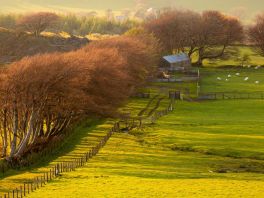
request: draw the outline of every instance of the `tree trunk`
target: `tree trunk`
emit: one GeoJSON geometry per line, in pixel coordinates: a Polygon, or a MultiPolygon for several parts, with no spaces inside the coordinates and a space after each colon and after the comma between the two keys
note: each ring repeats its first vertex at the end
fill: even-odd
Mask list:
{"type": "Polygon", "coordinates": [[[34,107],[32,107],[32,111],[29,121],[27,133],[21,143],[16,154],[15,153],[15,157],[18,157],[22,155],[25,150],[27,146],[34,129],[34,125],[36,118],[37,114],[34,107]]]}
{"type": "Polygon", "coordinates": [[[202,65],[203,67],[203,59],[204,61],[203,57],[204,53],[204,48],[202,47],[203,48],[199,48],[198,53],[198,60],[196,64],[197,65],[201,67],[202,65]]]}
{"type": "Polygon", "coordinates": [[[15,105],[13,113],[13,139],[11,145],[10,158],[14,158],[13,157],[16,151],[17,141],[18,124],[18,114],[16,105],[15,105]]]}
{"type": "Polygon", "coordinates": [[[211,54],[207,55],[205,53],[204,47],[200,48],[199,51],[198,59],[197,64],[199,66],[203,66],[203,60],[208,59],[213,59],[218,58],[223,56],[226,48],[228,46],[224,45],[223,46],[222,50],[218,53],[214,55],[215,54],[211,54]]]}
{"type": "Polygon", "coordinates": [[[2,157],[6,157],[8,144],[7,129],[7,111],[8,110],[4,109],[3,122],[3,144],[2,153],[2,157]]]}

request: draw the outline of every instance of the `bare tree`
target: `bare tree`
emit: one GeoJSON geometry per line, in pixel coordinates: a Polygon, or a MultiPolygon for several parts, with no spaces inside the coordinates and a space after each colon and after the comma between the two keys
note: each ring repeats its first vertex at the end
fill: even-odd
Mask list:
{"type": "Polygon", "coordinates": [[[197,65],[203,65],[203,60],[208,59],[213,59],[218,58],[223,56],[225,52],[227,47],[237,42],[242,41],[243,37],[243,27],[238,19],[233,17],[227,16],[217,11],[207,11],[202,14],[202,24],[200,33],[198,39],[198,60],[197,65]]]}
{"type": "Polygon", "coordinates": [[[250,27],[249,28],[248,32],[250,39],[251,42],[257,46],[259,53],[263,55],[264,53],[264,13],[258,15],[255,20],[255,24],[250,27]]]}
{"type": "Polygon", "coordinates": [[[199,58],[197,64],[202,65],[204,59],[217,58],[223,56],[228,46],[243,39],[243,28],[239,20],[233,17],[227,16],[217,11],[206,11],[200,15],[192,11],[181,11],[169,9],[163,11],[158,19],[147,22],[145,26],[147,30],[153,33],[160,40],[163,45],[165,50],[164,53],[172,53],[183,52],[187,53],[190,57],[196,52],[199,58]]]}
{"type": "Polygon", "coordinates": [[[48,28],[52,26],[57,21],[59,17],[55,13],[45,12],[39,12],[37,13],[31,14],[23,16],[19,21],[18,19],[17,25],[21,28],[32,33],[36,36],[38,36],[44,31],[48,28]]]}
{"type": "Polygon", "coordinates": [[[201,24],[201,17],[199,14],[192,11],[182,11],[170,9],[163,9],[158,19],[150,21],[145,24],[145,28],[150,32],[154,33],[155,36],[160,40],[164,47],[166,53],[187,52],[190,56],[195,52],[194,48],[197,47],[197,38],[200,32],[201,24]]]}

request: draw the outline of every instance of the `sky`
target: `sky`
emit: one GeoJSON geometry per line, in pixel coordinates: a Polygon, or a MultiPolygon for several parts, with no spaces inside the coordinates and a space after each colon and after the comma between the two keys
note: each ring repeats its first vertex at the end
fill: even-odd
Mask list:
{"type": "Polygon", "coordinates": [[[107,9],[111,9],[116,11],[120,11],[126,9],[135,9],[140,6],[151,7],[155,8],[168,7],[172,6],[178,8],[190,9],[198,11],[206,10],[210,9],[219,10],[223,12],[238,16],[244,21],[248,21],[252,19],[258,13],[264,11],[264,0],[0,0],[0,12],[8,13],[12,12],[17,12],[40,11],[47,10],[61,12],[82,12],[94,10],[99,11],[103,11],[107,9]]]}

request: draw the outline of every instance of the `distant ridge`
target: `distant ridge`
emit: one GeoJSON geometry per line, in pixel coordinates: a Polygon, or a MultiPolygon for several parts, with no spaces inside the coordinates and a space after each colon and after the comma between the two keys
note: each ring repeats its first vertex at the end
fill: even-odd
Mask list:
{"type": "Polygon", "coordinates": [[[49,0],[0,0],[0,13],[21,12],[40,11],[47,10],[51,11],[60,12],[82,12],[94,10],[104,13],[105,9],[111,9],[115,11],[119,11],[127,9],[134,10],[144,7],[144,8],[148,8],[152,7],[157,8],[174,6],[183,9],[193,9],[199,11],[211,9],[218,10],[231,14],[235,15],[239,17],[244,21],[252,19],[254,15],[260,12],[264,6],[264,0],[250,0],[252,1],[244,0],[179,0],[114,0],[49,0]]]}

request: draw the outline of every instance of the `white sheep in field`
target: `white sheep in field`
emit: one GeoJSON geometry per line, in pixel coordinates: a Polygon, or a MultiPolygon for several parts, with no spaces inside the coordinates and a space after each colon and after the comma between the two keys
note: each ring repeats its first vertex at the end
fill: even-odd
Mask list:
{"type": "Polygon", "coordinates": [[[240,73],[236,73],[236,76],[240,76],[240,73]]]}
{"type": "Polygon", "coordinates": [[[223,79],[221,77],[217,77],[217,80],[221,81],[223,79]]]}
{"type": "Polygon", "coordinates": [[[229,73],[228,78],[231,78],[233,76],[230,74],[229,73]]]}
{"type": "Polygon", "coordinates": [[[259,81],[255,81],[255,84],[259,84],[260,82],[259,81]]]}
{"type": "Polygon", "coordinates": [[[164,77],[167,79],[171,78],[169,77],[171,76],[165,73],[163,73],[164,77]]]}
{"type": "Polygon", "coordinates": [[[244,80],[244,81],[248,81],[249,79],[249,77],[245,77],[244,80]]]}
{"type": "Polygon", "coordinates": [[[226,81],[229,81],[229,79],[226,79],[226,81]]]}

